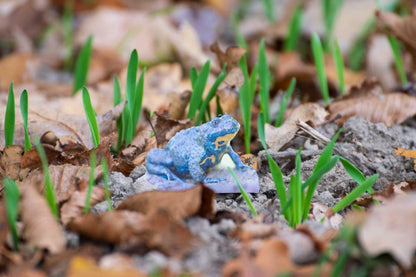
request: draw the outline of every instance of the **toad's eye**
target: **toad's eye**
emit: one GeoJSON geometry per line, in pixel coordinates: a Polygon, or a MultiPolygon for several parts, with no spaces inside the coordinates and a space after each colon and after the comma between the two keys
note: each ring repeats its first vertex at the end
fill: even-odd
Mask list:
{"type": "Polygon", "coordinates": [[[215,126],[218,126],[220,122],[221,121],[217,118],[216,118],[212,120],[212,124],[215,126]]]}

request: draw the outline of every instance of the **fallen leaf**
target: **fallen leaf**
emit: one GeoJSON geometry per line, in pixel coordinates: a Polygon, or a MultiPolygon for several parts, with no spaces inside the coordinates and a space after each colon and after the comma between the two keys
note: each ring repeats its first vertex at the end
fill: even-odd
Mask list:
{"type": "Polygon", "coordinates": [[[168,117],[171,119],[180,120],[185,119],[186,112],[186,108],[188,105],[191,97],[192,91],[188,90],[187,90],[179,94],[177,93],[172,93],[168,94],[169,103],[168,110],[168,117]]]}
{"type": "Polygon", "coordinates": [[[358,231],[358,237],[362,246],[367,253],[373,256],[377,256],[384,253],[390,253],[404,268],[411,269],[414,259],[414,253],[416,249],[416,238],[415,234],[416,226],[416,193],[410,193],[410,194],[397,197],[383,205],[379,205],[375,206],[369,211],[367,219],[358,231]]]}
{"type": "Polygon", "coordinates": [[[118,276],[133,277],[144,277],[148,274],[144,274],[136,270],[130,269],[118,269],[117,267],[111,268],[103,268],[99,266],[95,263],[94,259],[78,256],[76,256],[71,259],[68,270],[67,275],[69,277],[114,277],[118,276]]]}
{"type": "Polygon", "coordinates": [[[145,244],[148,248],[158,250],[168,255],[180,257],[191,251],[195,247],[198,240],[191,234],[189,230],[180,223],[173,219],[165,211],[156,211],[155,213],[147,215],[140,214],[136,212],[115,210],[116,211],[107,212],[103,214],[94,214],[90,213],[72,220],[68,226],[70,230],[95,240],[103,241],[114,244],[121,244],[127,247],[133,247],[137,244],[145,244]]]}
{"type": "Polygon", "coordinates": [[[164,148],[170,139],[178,132],[185,129],[192,127],[193,123],[189,119],[183,120],[179,120],[171,119],[161,114],[155,113],[154,116],[155,118],[153,122],[155,135],[158,148],[164,148]]]}
{"type": "Polygon", "coordinates": [[[221,50],[219,46],[217,40],[215,43],[210,46],[210,50],[216,54],[220,64],[221,69],[226,63],[227,65],[227,72],[228,72],[235,68],[240,68],[239,63],[242,57],[246,52],[247,51],[243,48],[236,46],[232,46],[227,48],[225,52],[221,50]]]}
{"type": "Polygon", "coordinates": [[[318,125],[324,122],[328,114],[324,108],[318,104],[314,103],[306,103],[302,104],[295,108],[289,116],[280,127],[275,127],[269,124],[265,124],[265,136],[266,142],[269,148],[274,151],[278,151],[293,139],[299,129],[298,125],[295,123],[299,120],[306,122],[311,122],[315,125],[318,125]]]}
{"type": "MultiPolygon", "coordinates": [[[[21,162],[21,168],[26,168],[33,169],[40,168],[42,165],[40,157],[36,148],[37,147],[33,147],[24,152],[21,162]]],[[[49,164],[57,158],[61,153],[61,152],[57,150],[52,146],[48,144],[42,144],[42,146],[45,152],[48,163],[49,164]]]]}
{"type": "MultiPolygon", "coordinates": [[[[88,190],[88,184],[86,179],[82,179],[80,182],[76,191],[72,193],[68,201],[63,204],[60,210],[61,220],[64,226],[68,225],[73,219],[83,214],[87,196],[88,190]]],[[[92,207],[96,204],[105,200],[105,191],[103,187],[97,186],[93,186],[90,199],[90,207],[92,207]]]]}
{"type": "Polygon", "coordinates": [[[190,189],[182,191],[149,191],[133,195],[120,203],[116,209],[119,210],[127,210],[139,212],[145,214],[151,214],[156,212],[159,210],[165,210],[169,216],[177,220],[185,218],[192,215],[198,215],[204,217],[213,216],[214,208],[213,204],[215,195],[213,191],[206,187],[201,185],[198,185],[190,189]]]}
{"type": "Polygon", "coordinates": [[[342,216],[338,213],[334,213],[331,208],[323,204],[317,203],[312,203],[312,214],[315,221],[319,222],[322,220],[327,227],[337,230],[340,228],[344,220],[342,216]]]}
{"type": "Polygon", "coordinates": [[[416,150],[408,150],[398,147],[399,148],[394,148],[396,149],[395,154],[398,155],[403,156],[407,158],[411,158],[414,159],[415,164],[414,166],[415,172],[416,170],[416,150]]]}
{"type": "Polygon", "coordinates": [[[63,251],[66,246],[66,240],[62,228],[55,219],[46,201],[45,197],[38,192],[34,186],[29,184],[27,185],[19,186],[22,194],[21,199],[19,204],[21,219],[24,225],[24,230],[23,237],[31,244],[43,249],[47,249],[50,253],[55,254],[63,251]]]}
{"type": "Polygon", "coordinates": [[[279,231],[277,227],[273,225],[256,222],[252,220],[248,220],[239,226],[235,229],[234,229],[230,235],[230,236],[238,238],[241,241],[249,241],[255,239],[265,239],[277,234],[279,231]]]}
{"type": "Polygon", "coordinates": [[[19,179],[19,175],[21,167],[22,156],[24,152],[24,148],[18,145],[11,145],[4,148],[3,153],[0,158],[0,162],[1,162],[0,166],[5,169],[5,176],[10,178],[13,179],[19,179]]]}
{"type": "Polygon", "coordinates": [[[29,81],[32,79],[32,75],[31,75],[37,66],[37,61],[33,55],[29,54],[17,54],[13,55],[9,55],[0,60],[0,88],[7,89],[13,81],[15,85],[21,84],[29,81]]]}
{"type": "Polygon", "coordinates": [[[413,68],[416,68],[416,43],[413,39],[416,35],[416,16],[412,15],[404,17],[402,17],[391,12],[384,11],[380,10],[376,10],[375,13],[376,18],[378,27],[387,34],[392,35],[404,43],[407,49],[412,56],[413,60],[413,68]]]}
{"type": "Polygon", "coordinates": [[[365,119],[374,123],[383,123],[387,126],[390,127],[396,124],[400,124],[408,118],[416,114],[416,98],[403,93],[387,93],[377,96],[370,95],[353,97],[352,95],[332,102],[329,107],[332,118],[339,114],[343,117],[337,120],[337,123],[342,124],[349,118],[353,116],[360,116],[365,119]]]}

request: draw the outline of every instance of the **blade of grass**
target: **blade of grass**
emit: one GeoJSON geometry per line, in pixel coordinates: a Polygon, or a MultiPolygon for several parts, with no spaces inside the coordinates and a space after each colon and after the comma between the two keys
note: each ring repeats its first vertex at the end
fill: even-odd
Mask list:
{"type": "Polygon", "coordinates": [[[260,106],[266,123],[270,123],[269,114],[269,101],[270,95],[269,97],[270,74],[269,69],[267,61],[265,46],[265,42],[263,38],[260,42],[258,64],[258,68],[260,88],[259,90],[260,98],[260,106]]]}
{"type": "Polygon", "coordinates": [[[19,204],[20,193],[19,189],[14,180],[7,178],[2,179],[4,183],[5,197],[5,205],[7,212],[7,217],[11,235],[12,235],[13,244],[14,250],[18,251],[19,249],[18,244],[19,240],[18,236],[17,227],[18,203],[19,204]]]}
{"type": "Polygon", "coordinates": [[[379,176],[379,174],[375,174],[367,178],[363,183],[359,185],[333,207],[333,211],[336,213],[345,208],[349,205],[359,197],[366,191],[374,185],[379,176]]]}
{"type": "Polygon", "coordinates": [[[250,87],[250,79],[248,75],[248,71],[247,67],[246,56],[244,55],[240,61],[240,66],[243,72],[244,78],[245,79],[244,83],[240,89],[239,97],[239,101],[241,110],[243,125],[244,133],[244,137],[246,153],[250,153],[251,126],[251,115],[252,97],[250,87]]]}
{"type": "Polygon", "coordinates": [[[20,97],[20,107],[23,120],[24,129],[25,135],[25,139],[24,146],[25,152],[29,149],[31,148],[30,137],[29,139],[28,128],[28,94],[26,88],[22,93],[20,97]]]}
{"type": "Polygon", "coordinates": [[[293,93],[294,89],[296,85],[296,78],[292,78],[288,89],[287,90],[284,96],[280,105],[280,108],[276,119],[275,126],[275,127],[279,127],[282,125],[284,118],[284,114],[286,110],[288,101],[291,97],[293,93]]]}
{"type": "Polygon", "coordinates": [[[257,213],[252,203],[240,182],[239,181],[233,170],[229,167],[227,167],[228,170],[231,174],[235,180],[238,186],[243,197],[243,198],[247,204],[251,211],[254,216],[257,216],[257,213]]]}
{"type": "Polygon", "coordinates": [[[287,200],[286,193],[286,189],[284,184],[283,175],[280,168],[277,164],[273,159],[268,151],[265,139],[264,122],[263,116],[258,115],[258,134],[262,145],[266,152],[271,173],[273,180],[275,184],[276,191],[282,206],[286,205],[287,200]]]}
{"type": "Polygon", "coordinates": [[[216,94],[217,89],[218,87],[225,78],[226,76],[226,65],[225,63],[222,71],[217,78],[213,85],[210,89],[207,96],[202,103],[195,123],[196,126],[200,124],[202,120],[203,112],[204,111],[207,109],[209,103],[216,94]]]}
{"type": "Polygon", "coordinates": [[[95,148],[99,146],[100,140],[98,127],[96,119],[95,112],[92,106],[90,96],[88,91],[87,88],[83,87],[82,90],[83,96],[82,94],[84,108],[85,114],[86,112],[87,119],[93,139],[95,148]]]}
{"type": "Polygon", "coordinates": [[[190,73],[190,78],[191,82],[192,90],[195,90],[196,84],[197,78],[198,80],[198,75],[197,71],[195,67],[192,67],[190,73]]]}
{"type": "Polygon", "coordinates": [[[87,194],[84,208],[84,212],[85,214],[89,212],[90,208],[91,197],[92,193],[92,189],[94,185],[95,179],[95,174],[94,174],[96,166],[96,155],[95,150],[92,150],[90,156],[90,174],[89,178],[87,194]]]}
{"type": "Polygon", "coordinates": [[[303,15],[303,11],[301,6],[298,6],[294,11],[290,22],[288,34],[289,34],[286,38],[284,42],[284,46],[283,47],[285,51],[294,51],[298,43],[301,31],[302,19],[303,15]]]}
{"type": "MultiPolygon", "coordinates": [[[[123,101],[123,99],[121,94],[121,90],[119,80],[117,76],[114,77],[113,86],[113,101],[115,107],[123,101]]],[[[123,135],[123,121],[124,109],[120,116],[117,120],[116,125],[118,137],[116,150],[117,152],[120,148],[124,140],[123,135]]]]}
{"type": "MultiPolygon", "coordinates": [[[[339,158],[344,168],[349,175],[360,185],[364,182],[366,181],[366,179],[362,172],[349,161],[346,159],[340,156],[340,158],[339,158]]],[[[375,193],[371,187],[368,192],[371,194],[371,193],[375,193]]]]}
{"type": "Polygon", "coordinates": [[[345,87],[344,72],[344,66],[343,57],[337,40],[334,40],[334,43],[332,51],[333,51],[333,57],[335,64],[338,77],[339,89],[341,95],[343,95],[345,91],[344,92],[345,87]]]}
{"type": "Polygon", "coordinates": [[[52,212],[52,213],[57,220],[59,219],[57,202],[56,199],[56,195],[55,191],[49,172],[49,170],[47,158],[43,147],[38,138],[34,138],[34,142],[39,155],[41,160],[44,178],[45,186],[45,196],[47,200],[47,202],[52,212]]]}
{"type": "Polygon", "coordinates": [[[15,104],[14,97],[13,82],[11,82],[9,89],[8,99],[7,102],[4,123],[5,147],[6,146],[14,145],[13,144],[14,139],[15,123],[15,104]]]}
{"type": "Polygon", "coordinates": [[[87,78],[92,50],[92,36],[89,36],[86,42],[82,48],[76,61],[75,68],[74,77],[73,94],[76,94],[82,87],[86,85],[87,78]]]}
{"type": "Polygon", "coordinates": [[[126,98],[128,102],[127,105],[132,117],[132,112],[134,108],[135,99],[136,83],[137,79],[138,63],[138,54],[136,49],[134,49],[131,54],[130,57],[127,71],[126,88],[126,98]]]}
{"type": "Polygon", "coordinates": [[[335,1],[331,0],[322,0],[323,19],[325,27],[325,34],[324,47],[326,52],[330,51],[334,26],[337,15],[340,9],[343,4],[343,0],[339,0],[335,1]]]}
{"type": "Polygon", "coordinates": [[[210,71],[210,61],[208,60],[204,65],[201,70],[195,83],[195,88],[192,93],[189,105],[188,116],[186,117],[193,119],[200,105],[203,94],[207,81],[210,71]]]}
{"type": "Polygon", "coordinates": [[[107,163],[105,159],[102,159],[101,164],[102,164],[103,176],[105,192],[105,194],[107,205],[107,210],[109,211],[113,210],[112,204],[111,201],[109,185],[109,180],[108,175],[109,177],[108,167],[107,163]]]}
{"type": "Polygon", "coordinates": [[[329,94],[328,87],[325,70],[324,57],[322,46],[319,37],[315,32],[312,36],[312,50],[314,58],[315,65],[317,70],[318,79],[322,94],[326,105],[329,105],[329,94]]]}
{"type": "Polygon", "coordinates": [[[406,74],[404,68],[402,60],[400,53],[400,44],[398,40],[391,36],[388,36],[388,40],[391,47],[392,51],[394,55],[395,64],[402,83],[402,85],[406,85],[408,82],[406,74]]]}
{"type": "Polygon", "coordinates": [[[296,156],[295,160],[295,164],[296,174],[291,176],[295,178],[293,178],[293,183],[291,182],[290,186],[293,186],[292,192],[293,200],[293,209],[294,225],[300,224],[302,220],[302,195],[303,193],[301,187],[302,184],[301,179],[301,159],[300,155],[302,150],[302,148],[300,148],[296,156]]]}
{"type": "MultiPolygon", "coordinates": [[[[334,136],[331,140],[323,150],[314,168],[312,176],[327,164],[328,164],[331,159],[335,145],[335,143],[343,129],[341,128],[334,136]]],[[[310,203],[311,205],[312,198],[317,186],[320,179],[320,178],[315,181],[317,182],[312,182],[308,187],[308,188],[305,199],[304,200],[304,205],[303,218],[306,219],[308,215],[309,211],[310,203]]]]}
{"type": "Polygon", "coordinates": [[[275,21],[274,7],[273,0],[262,0],[264,12],[267,18],[271,23],[275,21]]]}
{"type": "Polygon", "coordinates": [[[134,106],[133,110],[131,110],[133,113],[133,127],[132,131],[133,133],[133,137],[134,137],[137,124],[139,119],[142,106],[143,97],[144,85],[144,75],[146,71],[146,68],[143,68],[136,87],[135,98],[134,106]]]}
{"type": "Polygon", "coordinates": [[[239,17],[237,12],[233,12],[231,16],[231,24],[235,38],[236,41],[238,46],[247,50],[248,48],[248,46],[243,34],[241,33],[240,26],[240,22],[239,17]]]}

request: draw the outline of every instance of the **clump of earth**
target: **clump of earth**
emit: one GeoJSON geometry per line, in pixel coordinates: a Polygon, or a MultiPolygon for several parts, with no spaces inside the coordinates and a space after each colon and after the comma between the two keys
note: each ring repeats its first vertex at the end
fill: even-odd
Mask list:
{"type": "MultiPolygon", "coordinates": [[[[377,191],[384,189],[391,181],[397,183],[416,179],[413,161],[394,154],[394,147],[409,149],[416,145],[416,129],[412,127],[413,121],[388,128],[382,123],[375,124],[358,117],[352,117],[344,125],[344,129],[335,145],[335,153],[347,159],[360,169],[366,177],[378,173],[379,177],[373,188],[377,191]]],[[[157,251],[153,251],[141,256],[134,256],[133,260],[139,269],[149,273],[161,268],[169,268],[172,272],[192,271],[203,272],[208,276],[221,276],[221,268],[226,262],[236,257],[238,250],[234,247],[233,240],[226,235],[237,226],[231,219],[225,219],[212,225],[207,219],[196,217],[187,218],[185,223],[191,232],[199,236],[205,244],[180,261],[168,257],[157,251]]],[[[279,213],[280,205],[270,173],[264,151],[260,151],[257,157],[260,165],[258,173],[261,187],[260,193],[249,195],[254,207],[259,214],[266,213],[271,216],[267,221],[276,225],[282,230],[289,229],[287,222],[279,213]]],[[[358,185],[348,174],[339,162],[332,170],[323,176],[318,185],[313,201],[332,207],[345,195],[358,185]]],[[[113,206],[132,195],[156,188],[143,178],[146,171],[144,165],[134,169],[128,178],[121,173],[113,172],[110,176],[110,186],[113,206]]],[[[217,194],[215,211],[224,210],[242,214],[248,217],[252,216],[251,211],[244,201],[240,194],[217,194]]],[[[286,186],[294,170],[294,159],[298,148],[289,148],[281,152],[271,154],[282,169],[286,186]]],[[[323,147],[316,149],[303,150],[301,168],[302,180],[306,180],[311,175],[323,147]]],[[[319,131],[328,137],[332,137],[336,129],[334,125],[321,127],[319,131]]],[[[107,203],[101,202],[94,207],[95,212],[105,211],[107,203]]],[[[321,228],[316,226],[312,230],[321,228]]]]}

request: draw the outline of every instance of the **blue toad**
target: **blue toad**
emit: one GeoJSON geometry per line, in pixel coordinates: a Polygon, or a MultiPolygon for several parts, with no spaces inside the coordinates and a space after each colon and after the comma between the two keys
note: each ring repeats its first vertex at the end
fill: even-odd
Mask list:
{"type": "Polygon", "coordinates": [[[154,149],[150,150],[146,157],[146,165],[147,171],[151,174],[158,175],[170,180],[175,180],[183,182],[187,179],[191,178],[198,182],[204,182],[209,183],[221,181],[206,177],[209,169],[219,164],[224,154],[229,154],[236,167],[245,170],[248,166],[244,165],[240,159],[239,155],[231,149],[230,142],[236,135],[240,127],[239,123],[228,114],[214,118],[211,121],[200,126],[193,127],[179,132],[169,141],[165,149],[154,149]]]}

